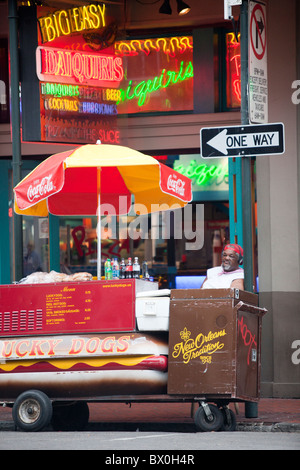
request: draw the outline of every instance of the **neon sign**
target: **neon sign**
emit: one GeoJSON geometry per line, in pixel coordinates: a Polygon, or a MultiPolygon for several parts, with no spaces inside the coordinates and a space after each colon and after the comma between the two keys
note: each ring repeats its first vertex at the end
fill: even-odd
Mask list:
{"type": "Polygon", "coordinates": [[[152,52],[158,52],[163,51],[167,55],[174,57],[178,52],[182,54],[188,50],[192,51],[193,49],[192,37],[184,36],[183,37],[161,38],[155,38],[143,40],[138,39],[134,39],[129,41],[120,41],[115,43],[115,51],[117,55],[134,56],[139,54],[140,52],[146,54],[147,56],[152,52]]]}
{"type": "Polygon", "coordinates": [[[215,186],[219,186],[223,183],[228,184],[228,168],[227,163],[223,162],[219,164],[208,165],[193,159],[188,162],[187,167],[185,164],[181,163],[177,166],[174,169],[180,173],[192,179],[193,183],[198,186],[205,187],[213,185],[215,186]]]}
{"type": "Polygon", "coordinates": [[[117,102],[121,100],[121,90],[115,89],[106,88],[102,89],[90,87],[78,86],[56,83],[51,83],[45,82],[41,84],[41,93],[44,95],[51,95],[57,97],[76,97],[86,99],[100,100],[117,102]]]}
{"type": "Polygon", "coordinates": [[[79,87],[77,84],[76,86],[72,85],[55,83],[41,83],[41,90],[42,94],[52,95],[60,97],[63,96],[71,96],[69,97],[79,96],[79,87]]]}
{"type": "Polygon", "coordinates": [[[155,112],[166,112],[189,111],[193,110],[194,103],[193,98],[193,79],[194,75],[193,64],[193,37],[186,35],[181,36],[120,40],[115,43],[115,53],[117,57],[124,58],[124,78],[120,86],[121,98],[117,101],[118,115],[127,114],[155,112]]]}
{"type": "Polygon", "coordinates": [[[118,86],[124,75],[122,62],[122,58],[111,55],[102,55],[95,53],[88,53],[80,51],[75,51],[60,49],[50,48],[39,46],[36,51],[37,75],[40,81],[57,82],[72,84],[82,84],[102,87],[109,86],[114,88],[118,86]]]}
{"type": "Polygon", "coordinates": [[[120,131],[116,129],[107,128],[107,122],[100,121],[94,122],[96,121],[88,122],[83,124],[76,119],[63,120],[55,119],[49,117],[46,122],[42,117],[41,121],[43,131],[42,139],[49,142],[68,142],[72,143],[76,142],[83,143],[94,143],[99,139],[102,143],[113,144],[120,144],[120,131]]]}
{"type": "Polygon", "coordinates": [[[121,89],[121,101],[131,100],[138,97],[138,106],[143,106],[146,100],[147,95],[152,93],[160,89],[169,87],[171,84],[175,84],[183,81],[193,77],[193,66],[191,62],[184,66],[184,62],[181,62],[179,72],[173,71],[166,71],[164,68],[159,76],[156,76],[152,79],[145,80],[140,82],[134,86],[132,86],[132,80],[130,80],[126,91],[121,89]]]}
{"type": "Polygon", "coordinates": [[[240,34],[238,36],[238,42],[233,32],[226,35],[226,41],[227,55],[226,59],[227,63],[227,107],[231,108],[236,107],[240,107],[241,99],[241,88],[240,65],[240,44],[239,40],[240,34]]]}
{"type": "Polygon", "coordinates": [[[100,5],[92,4],[86,6],[76,7],[66,10],[61,10],[47,16],[38,19],[42,35],[43,43],[52,41],[61,36],[67,36],[73,33],[77,33],[86,30],[98,29],[105,26],[105,4],[100,5]]]}

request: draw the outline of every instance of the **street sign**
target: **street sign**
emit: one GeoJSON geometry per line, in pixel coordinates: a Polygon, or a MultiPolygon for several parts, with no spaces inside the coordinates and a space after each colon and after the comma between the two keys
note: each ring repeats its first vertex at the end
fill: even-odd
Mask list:
{"type": "Polygon", "coordinates": [[[200,132],[200,142],[201,154],[203,158],[230,157],[265,155],[272,155],[284,153],[284,127],[282,123],[273,123],[275,124],[257,125],[248,125],[234,126],[215,128],[202,128],[200,132]]]}
{"type": "Polygon", "coordinates": [[[249,122],[261,124],[268,122],[268,90],[267,67],[267,35],[266,12],[266,6],[264,2],[251,0],[249,3],[249,64],[249,122]]]}

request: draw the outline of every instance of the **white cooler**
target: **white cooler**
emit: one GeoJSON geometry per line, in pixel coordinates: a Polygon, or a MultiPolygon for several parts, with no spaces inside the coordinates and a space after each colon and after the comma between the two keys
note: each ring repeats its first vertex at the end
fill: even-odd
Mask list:
{"type": "Polygon", "coordinates": [[[170,290],[166,289],[136,293],[136,313],[137,329],[140,331],[168,331],[169,329],[170,290]]]}

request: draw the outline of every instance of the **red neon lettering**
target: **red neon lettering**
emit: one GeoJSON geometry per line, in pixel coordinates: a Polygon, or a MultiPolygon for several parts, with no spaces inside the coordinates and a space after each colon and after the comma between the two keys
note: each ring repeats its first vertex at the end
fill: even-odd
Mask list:
{"type": "Polygon", "coordinates": [[[59,81],[63,83],[76,84],[80,83],[89,85],[104,86],[117,87],[124,76],[124,72],[122,62],[122,58],[109,55],[102,55],[90,53],[86,53],[81,51],[72,51],[61,49],[48,48],[41,46],[37,48],[37,72],[38,78],[42,81],[55,82],[59,81]]]}
{"type": "Polygon", "coordinates": [[[84,256],[84,253],[82,248],[82,244],[85,238],[85,228],[82,226],[78,226],[73,229],[71,233],[77,250],[80,257],[84,256]],[[81,235],[80,240],[77,236],[77,233],[81,231],[81,235]]]}
{"type": "Polygon", "coordinates": [[[118,131],[101,129],[99,131],[99,139],[102,141],[100,142],[118,143],[119,145],[120,141],[120,132],[118,131]]]}

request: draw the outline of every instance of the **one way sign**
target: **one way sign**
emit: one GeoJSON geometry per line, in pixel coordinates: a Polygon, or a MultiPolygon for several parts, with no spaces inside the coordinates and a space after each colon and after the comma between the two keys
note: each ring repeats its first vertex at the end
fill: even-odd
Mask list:
{"type": "Polygon", "coordinates": [[[282,123],[274,123],[276,124],[252,125],[245,125],[233,127],[209,128],[202,128],[200,134],[200,138],[201,154],[203,158],[249,156],[279,154],[284,153],[284,127],[282,123]]]}

